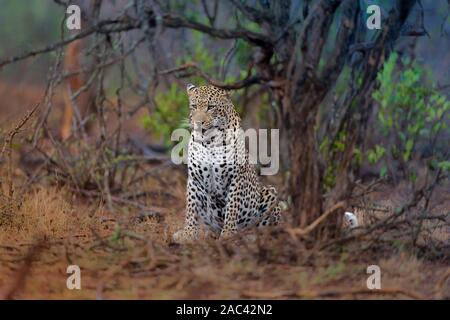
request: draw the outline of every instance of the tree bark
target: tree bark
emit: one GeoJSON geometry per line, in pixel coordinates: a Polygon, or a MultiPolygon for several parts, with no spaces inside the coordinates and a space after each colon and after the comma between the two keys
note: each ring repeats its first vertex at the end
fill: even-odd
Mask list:
{"type": "Polygon", "coordinates": [[[323,176],[323,168],[316,137],[316,119],[319,106],[329,90],[334,84],[342,69],[354,31],[359,7],[359,1],[344,1],[342,20],[338,33],[337,42],[330,59],[319,76],[318,66],[335,12],[342,1],[321,1],[310,11],[298,36],[296,44],[288,70],[283,108],[290,141],[289,145],[291,168],[289,178],[289,186],[293,207],[293,221],[296,226],[304,227],[320,216],[323,210],[322,184],[323,176]]]}

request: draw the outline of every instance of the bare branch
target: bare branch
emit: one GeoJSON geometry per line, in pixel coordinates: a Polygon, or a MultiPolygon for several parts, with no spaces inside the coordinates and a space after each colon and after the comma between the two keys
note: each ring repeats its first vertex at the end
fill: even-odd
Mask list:
{"type": "Polygon", "coordinates": [[[327,82],[331,84],[335,82],[343,67],[347,56],[349,46],[356,29],[357,19],[359,12],[359,1],[347,0],[343,6],[343,13],[341,19],[340,27],[337,35],[335,47],[331,55],[328,59],[328,61],[322,72],[321,81],[327,82]]]}
{"type": "Polygon", "coordinates": [[[0,70],[5,66],[37,55],[47,53],[55,50],[59,48],[63,47],[72,42],[78,39],[84,38],[96,32],[101,33],[109,33],[126,31],[134,29],[139,27],[139,23],[133,23],[133,21],[129,21],[125,22],[117,20],[104,20],[96,24],[79,33],[59,42],[54,43],[46,47],[35,50],[29,51],[16,56],[1,60],[0,61],[0,70]]]}
{"type": "Polygon", "coordinates": [[[178,67],[166,70],[159,72],[160,75],[167,75],[172,73],[176,73],[181,71],[185,71],[190,69],[194,69],[196,75],[200,76],[205,79],[214,86],[219,87],[224,89],[235,90],[250,86],[254,84],[263,84],[267,85],[271,87],[278,87],[282,85],[282,83],[275,81],[266,81],[259,76],[251,76],[251,73],[249,72],[246,78],[242,80],[229,84],[219,81],[214,79],[202,70],[194,63],[188,63],[178,67]]]}
{"type": "MultiPolygon", "coordinates": [[[[272,40],[268,36],[244,29],[220,29],[214,28],[198,22],[179,16],[171,14],[165,14],[163,17],[163,23],[165,27],[176,28],[187,28],[199,31],[207,34],[214,37],[222,39],[234,39],[239,38],[247,41],[255,45],[263,47],[272,47],[272,40]]],[[[152,20],[151,25],[155,22],[152,20]]]]}
{"type": "Polygon", "coordinates": [[[239,11],[243,13],[245,17],[249,18],[248,19],[257,23],[266,22],[270,23],[273,22],[273,17],[265,12],[258,10],[255,8],[248,5],[247,5],[239,0],[231,0],[229,1],[235,5],[239,10],[239,11]]]}

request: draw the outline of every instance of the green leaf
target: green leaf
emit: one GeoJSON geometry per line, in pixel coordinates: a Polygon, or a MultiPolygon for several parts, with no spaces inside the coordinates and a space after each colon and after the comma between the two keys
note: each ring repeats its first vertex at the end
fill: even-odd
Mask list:
{"type": "Polygon", "coordinates": [[[381,178],[385,178],[387,173],[387,168],[388,167],[384,166],[380,169],[380,176],[381,178]]]}
{"type": "Polygon", "coordinates": [[[450,161],[442,161],[437,164],[437,167],[443,169],[445,171],[450,171],[450,161]]]}

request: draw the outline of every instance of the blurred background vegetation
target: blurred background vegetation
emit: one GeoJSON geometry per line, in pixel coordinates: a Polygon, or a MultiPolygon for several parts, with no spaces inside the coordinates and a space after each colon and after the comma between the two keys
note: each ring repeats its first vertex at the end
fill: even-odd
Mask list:
{"type": "MultiPolygon", "coordinates": [[[[366,138],[365,150],[356,148],[354,161],[364,164],[361,175],[367,174],[372,177],[388,177],[398,182],[401,178],[416,179],[416,169],[411,167],[414,161],[434,156],[427,166],[448,168],[448,161],[444,154],[448,148],[449,131],[450,39],[450,20],[447,1],[422,0],[426,35],[401,38],[396,46],[396,53],[391,56],[377,78],[377,88],[373,95],[375,106],[369,125],[372,131],[366,138]]],[[[249,65],[258,53],[243,39],[225,40],[216,38],[195,30],[179,28],[162,30],[162,35],[154,45],[156,56],[149,56],[145,42],[139,45],[134,56],[124,60],[126,82],[131,85],[124,87],[120,78],[121,68],[110,68],[105,75],[104,90],[108,100],[114,100],[119,89],[123,103],[129,110],[135,104],[141,103],[147,111],[140,111],[125,128],[125,132],[131,136],[136,136],[149,145],[158,145],[167,150],[173,143],[170,139],[171,132],[178,127],[187,127],[188,106],[183,84],[190,82],[200,85],[206,83],[205,78],[187,70],[181,77],[171,74],[166,77],[160,77],[152,96],[141,101],[140,96],[148,96],[149,88],[154,85],[150,79],[155,65],[159,66],[159,71],[193,63],[210,77],[229,84],[253,74],[248,74],[249,65]]],[[[45,0],[16,1],[12,0],[0,0],[0,57],[6,57],[37,48],[41,48],[60,40],[65,8],[55,1],[45,0]]],[[[180,1],[171,0],[165,3],[165,8],[194,21],[225,29],[240,26],[244,29],[262,33],[261,25],[248,19],[227,1],[212,1],[207,4],[208,14],[206,14],[204,0],[180,1]]],[[[244,127],[267,128],[280,128],[280,111],[271,92],[260,86],[253,86],[233,91],[232,98],[244,121],[244,127]]],[[[51,52],[10,65],[5,66],[0,74],[1,83],[21,88],[20,96],[26,96],[28,92],[42,92],[46,85],[56,52],[51,52]]],[[[333,90],[322,103],[319,114],[319,123],[325,123],[331,106],[340,100],[348,90],[348,83],[352,66],[346,64],[333,90]]],[[[324,158],[344,149],[345,135],[341,134],[331,145],[324,133],[319,133],[319,145],[324,158]]],[[[116,51],[120,49],[127,50],[142,35],[142,31],[132,31],[111,40],[116,51]]],[[[319,66],[323,66],[333,47],[333,40],[337,35],[341,13],[339,7],[319,66]]],[[[112,17],[132,2],[123,0],[105,2],[102,7],[101,17],[112,17]]],[[[28,105],[18,101],[20,108],[11,107],[11,103],[2,101],[0,107],[5,119],[28,105]]],[[[358,0],[363,8],[375,3],[381,6],[383,16],[389,11],[395,1],[368,1],[358,0]]],[[[336,163],[331,163],[326,171],[325,183],[329,188],[334,185],[336,163]]],[[[416,5],[412,12],[408,24],[414,25],[421,16],[420,7],[416,5]]],[[[303,2],[299,0],[292,3],[292,12],[301,11],[303,2]]],[[[366,41],[375,38],[377,31],[367,32],[366,41]]],[[[78,1],[84,11],[87,1],[78,1]]],[[[258,1],[247,1],[249,5],[257,6],[258,1]]],[[[285,160],[283,171],[288,172],[289,168],[285,160]]],[[[92,56],[86,58],[87,64],[92,63],[92,56]]],[[[55,107],[56,118],[60,117],[55,107]]],[[[93,35],[87,40],[92,43],[93,35]]],[[[8,93],[8,89],[4,88],[4,94],[8,93]]],[[[66,36],[71,33],[64,30],[66,36]]]]}

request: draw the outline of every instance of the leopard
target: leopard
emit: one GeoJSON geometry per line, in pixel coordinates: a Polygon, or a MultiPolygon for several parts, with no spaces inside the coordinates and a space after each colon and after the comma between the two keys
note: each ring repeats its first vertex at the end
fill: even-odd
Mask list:
{"type": "Polygon", "coordinates": [[[188,173],[186,199],[186,212],[184,228],[173,234],[172,239],[175,243],[188,243],[198,240],[202,226],[217,239],[228,239],[246,229],[254,227],[258,228],[274,226],[279,223],[282,210],[276,188],[271,185],[265,185],[261,183],[254,167],[249,161],[249,156],[245,146],[241,124],[241,119],[230,97],[229,91],[212,85],[196,86],[189,83],[186,88],[189,104],[189,123],[191,132],[187,150],[187,168],[188,173]]]}

